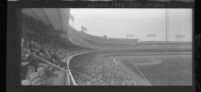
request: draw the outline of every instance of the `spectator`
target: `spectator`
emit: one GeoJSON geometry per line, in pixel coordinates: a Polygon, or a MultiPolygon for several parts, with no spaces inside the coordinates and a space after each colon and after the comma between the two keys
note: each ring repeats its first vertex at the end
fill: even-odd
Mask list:
{"type": "Polygon", "coordinates": [[[29,63],[28,61],[24,60],[22,60],[21,65],[21,78],[22,80],[26,79],[26,76],[28,71],[28,67],[27,67],[29,63]]]}
{"type": "Polygon", "coordinates": [[[38,66],[38,60],[32,55],[30,55],[27,59],[28,62],[29,60],[29,66],[33,67],[35,72],[38,66]]]}
{"type": "Polygon", "coordinates": [[[55,64],[59,64],[61,62],[57,55],[55,53],[57,52],[53,53],[55,52],[52,52],[51,57],[53,61],[55,64]]]}
{"type": "Polygon", "coordinates": [[[47,56],[44,49],[41,47],[37,53],[35,53],[39,56],[40,56],[44,57],[47,56]]]}
{"type": "Polygon", "coordinates": [[[21,48],[25,47],[24,46],[24,38],[21,38],[21,48]]]}

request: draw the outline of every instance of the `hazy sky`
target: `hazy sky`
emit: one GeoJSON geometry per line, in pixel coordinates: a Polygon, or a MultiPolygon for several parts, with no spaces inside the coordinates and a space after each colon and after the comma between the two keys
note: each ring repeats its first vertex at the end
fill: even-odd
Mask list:
{"type": "Polygon", "coordinates": [[[108,37],[115,38],[129,38],[125,35],[130,34],[134,35],[134,38],[138,38],[142,41],[165,41],[166,39],[166,28],[168,32],[168,40],[173,41],[191,41],[192,35],[192,10],[190,9],[168,9],[166,13],[166,9],[139,9],[123,8],[119,9],[115,8],[108,8],[110,9],[102,8],[71,8],[71,13],[74,17],[74,22],[70,21],[70,25],[71,25],[78,30],[81,30],[81,25],[85,26],[87,29],[87,33],[94,35],[99,36],[107,35],[108,37]],[[151,37],[147,36],[149,34],[153,34],[157,35],[155,37],[151,37]]]}

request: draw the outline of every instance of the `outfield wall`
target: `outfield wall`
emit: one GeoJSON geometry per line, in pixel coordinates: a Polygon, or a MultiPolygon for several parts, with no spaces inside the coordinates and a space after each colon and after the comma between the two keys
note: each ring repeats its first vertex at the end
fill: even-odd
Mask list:
{"type": "Polygon", "coordinates": [[[144,49],[145,50],[152,49],[161,50],[159,49],[164,50],[162,49],[167,50],[192,50],[192,43],[181,43],[177,42],[179,43],[175,43],[169,42],[171,43],[139,43],[139,45],[135,47],[138,49],[144,49]]]}

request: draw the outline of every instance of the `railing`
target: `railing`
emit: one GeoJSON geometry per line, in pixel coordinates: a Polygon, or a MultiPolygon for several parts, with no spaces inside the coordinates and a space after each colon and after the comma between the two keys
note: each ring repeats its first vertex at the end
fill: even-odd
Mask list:
{"type": "Polygon", "coordinates": [[[38,56],[34,56],[37,58],[53,66],[66,72],[68,72],[68,71],[52,63],[38,56]]]}
{"type": "MultiPolygon", "coordinates": [[[[70,78],[72,80],[73,83],[73,85],[77,85],[70,71],[69,68],[68,68],[69,66],[67,66],[67,69],[65,69],[58,66],[58,65],[56,65],[38,56],[34,56],[36,58],[40,59],[41,61],[43,61],[56,68],[57,68],[67,73],[67,75],[69,74],[70,75],[70,78]]],[[[71,84],[65,83],[65,85],[70,85],[71,84]]],[[[70,81],[70,80],[66,79],[67,80],[66,82],[70,81]]],[[[67,59],[68,60],[68,59],[67,59]]],[[[67,77],[67,76],[66,76],[67,77]]]]}

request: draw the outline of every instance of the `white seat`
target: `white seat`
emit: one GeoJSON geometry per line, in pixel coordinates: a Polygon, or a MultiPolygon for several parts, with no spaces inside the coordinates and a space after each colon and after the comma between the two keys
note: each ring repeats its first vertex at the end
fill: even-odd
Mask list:
{"type": "Polygon", "coordinates": [[[39,67],[37,70],[39,74],[39,76],[41,76],[45,73],[44,69],[45,71],[44,67],[39,67]]]}
{"type": "Polygon", "coordinates": [[[22,80],[21,83],[23,85],[30,85],[31,84],[30,80],[26,79],[27,80],[22,80]]]}
{"type": "Polygon", "coordinates": [[[39,73],[37,72],[33,72],[35,73],[31,73],[29,76],[29,77],[31,81],[39,75],[39,73]]]}
{"type": "Polygon", "coordinates": [[[37,79],[32,80],[31,85],[40,85],[40,78],[35,78],[37,79]]]}
{"type": "Polygon", "coordinates": [[[37,70],[39,73],[44,71],[44,68],[43,67],[39,67],[38,69],[37,67],[37,70]]]}

